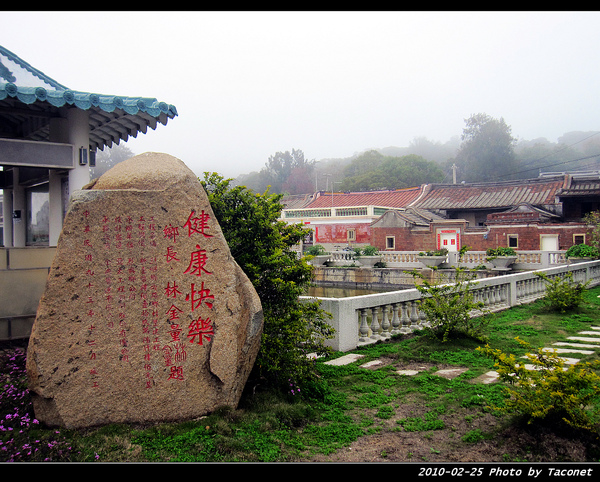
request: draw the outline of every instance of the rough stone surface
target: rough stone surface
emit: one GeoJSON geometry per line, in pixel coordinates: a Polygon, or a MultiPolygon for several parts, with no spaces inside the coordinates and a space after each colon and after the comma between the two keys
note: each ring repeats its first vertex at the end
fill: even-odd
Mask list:
{"type": "Polygon", "coordinates": [[[236,406],[258,353],[263,324],[261,303],[251,283],[233,259],[201,184],[183,162],[167,154],[145,153],[122,162],[72,197],[29,342],[27,367],[36,418],[49,425],[73,428],[118,423],[166,422],[193,419],[209,413],[219,406],[236,406]]]}

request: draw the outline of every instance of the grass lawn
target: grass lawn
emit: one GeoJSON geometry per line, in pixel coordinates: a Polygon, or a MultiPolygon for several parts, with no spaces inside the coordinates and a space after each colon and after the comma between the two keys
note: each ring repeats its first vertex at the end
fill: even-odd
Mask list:
{"type": "MultiPolygon", "coordinates": [[[[353,351],[365,356],[358,361],[346,366],[325,365],[325,360],[316,361],[321,377],[319,383],[282,394],[248,390],[237,409],[223,409],[201,419],[182,423],[147,426],[113,425],[83,430],[48,429],[35,423],[24,378],[24,359],[10,347],[0,361],[0,461],[175,462],[382,462],[587,462],[600,460],[599,430],[583,433],[560,425],[526,424],[519,418],[493,410],[492,406],[502,407],[506,398],[503,382],[487,384],[476,381],[479,376],[494,369],[494,362],[477,349],[482,343],[466,338],[439,343],[421,331],[353,351]],[[439,376],[445,368],[461,368],[463,373],[454,377],[439,376]],[[408,368],[418,370],[414,376],[399,375],[397,371],[408,368]],[[360,368],[363,363],[377,359],[382,363],[371,368],[360,368]]],[[[547,347],[599,324],[600,286],[586,291],[584,306],[567,313],[548,313],[540,301],[491,315],[486,330],[490,346],[519,357],[527,352],[514,338],[518,336],[535,347],[547,347]]],[[[598,360],[598,353],[582,357],[582,361],[598,360]]]]}

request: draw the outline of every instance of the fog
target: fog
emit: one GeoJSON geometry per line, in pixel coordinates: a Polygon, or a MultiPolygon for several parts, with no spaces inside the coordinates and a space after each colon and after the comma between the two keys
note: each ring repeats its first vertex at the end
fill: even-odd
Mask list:
{"type": "Polygon", "coordinates": [[[1,12],[0,44],[49,76],[75,90],[115,95],[148,96],[175,105],[180,116],[125,144],[135,153],[160,150],[182,159],[194,172],[215,171],[229,177],[261,169],[273,153],[301,148],[307,159],[345,158],[368,148],[405,147],[418,136],[443,143],[461,134],[467,118],[480,112],[505,120],[517,139],[545,138],[553,142],[567,131],[597,131],[600,99],[596,92],[600,35],[598,12],[335,12],[220,12],[216,11],[120,12],[1,12]]]}

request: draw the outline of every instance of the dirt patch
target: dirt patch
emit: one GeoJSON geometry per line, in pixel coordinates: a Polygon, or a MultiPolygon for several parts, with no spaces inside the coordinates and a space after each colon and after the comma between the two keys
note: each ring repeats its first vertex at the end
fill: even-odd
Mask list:
{"type": "MultiPolygon", "coordinates": [[[[363,410],[359,416],[375,418],[378,432],[360,438],[347,447],[328,455],[317,454],[311,458],[311,462],[405,462],[428,463],[557,462],[582,462],[597,461],[600,456],[600,439],[571,431],[523,424],[472,408],[461,408],[438,418],[444,422],[444,427],[440,429],[413,431],[406,430],[398,421],[410,418],[422,417],[429,409],[420,399],[402,401],[395,409],[393,417],[385,420],[377,419],[375,411],[363,410]]],[[[398,371],[430,372],[448,378],[453,378],[466,370],[453,371],[456,366],[418,362],[400,363],[393,359],[382,358],[382,364],[368,366],[367,369],[377,369],[390,364],[398,371]]]]}
{"type": "Polygon", "coordinates": [[[402,406],[394,418],[387,421],[378,433],[361,437],[349,446],[329,455],[315,455],[310,461],[317,462],[404,462],[427,463],[520,462],[577,462],[596,461],[600,452],[600,445],[596,439],[570,433],[563,434],[537,427],[503,426],[501,420],[491,414],[482,414],[466,410],[462,413],[455,413],[451,416],[443,417],[446,427],[441,430],[410,432],[398,428],[397,420],[403,417],[415,417],[424,412],[422,404],[402,406]],[[467,434],[479,431],[487,437],[474,442],[462,438],[467,434]]]}

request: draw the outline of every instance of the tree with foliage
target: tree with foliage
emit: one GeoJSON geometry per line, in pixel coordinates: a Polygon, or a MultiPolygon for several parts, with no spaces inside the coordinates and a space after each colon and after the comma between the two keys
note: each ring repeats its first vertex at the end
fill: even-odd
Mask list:
{"type": "Polygon", "coordinates": [[[98,152],[96,156],[96,165],[90,168],[91,174],[91,179],[95,179],[101,176],[105,172],[119,163],[128,159],[136,155],[124,144],[115,145],[110,148],[106,148],[98,152]]]}
{"type": "Polygon", "coordinates": [[[202,183],[234,258],[253,284],[261,300],[265,320],[260,350],[250,379],[250,383],[258,383],[259,379],[283,388],[290,383],[298,385],[313,380],[316,374],[314,363],[307,355],[312,354],[323,355],[331,351],[324,342],[333,336],[334,329],[327,323],[330,315],[322,310],[318,302],[303,301],[298,298],[305,293],[312,280],[312,268],[304,258],[299,258],[293,248],[306,236],[308,230],[300,224],[290,225],[278,219],[283,208],[279,201],[283,195],[267,193],[257,194],[243,186],[231,186],[229,181],[214,173],[205,173],[202,183]]]}
{"type": "Polygon", "coordinates": [[[583,221],[589,226],[589,239],[588,244],[593,247],[600,251],[600,211],[592,211],[584,214],[583,221]]]}
{"type": "Polygon", "coordinates": [[[436,162],[426,160],[420,156],[413,154],[398,157],[384,156],[374,151],[370,151],[356,158],[345,172],[351,176],[342,181],[341,189],[349,191],[365,191],[385,189],[398,189],[412,187],[431,182],[441,182],[445,176],[444,172],[436,162]]]}
{"type": "Polygon", "coordinates": [[[260,173],[266,183],[271,186],[271,190],[276,193],[302,194],[314,191],[314,182],[312,178],[315,164],[314,160],[309,161],[305,159],[303,151],[298,149],[292,149],[292,151],[278,152],[274,155],[270,156],[265,166],[260,173]]]}
{"type": "Polygon", "coordinates": [[[473,115],[466,120],[466,126],[463,130],[461,146],[454,161],[458,167],[458,178],[467,182],[473,182],[495,180],[507,180],[513,178],[518,169],[518,164],[514,149],[515,140],[511,133],[511,129],[505,122],[503,118],[495,119],[486,114],[481,113],[473,115]]]}

